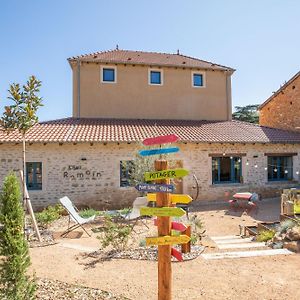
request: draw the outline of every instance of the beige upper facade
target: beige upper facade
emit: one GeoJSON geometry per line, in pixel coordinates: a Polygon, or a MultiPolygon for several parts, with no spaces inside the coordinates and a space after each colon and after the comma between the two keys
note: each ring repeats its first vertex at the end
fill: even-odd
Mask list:
{"type": "Polygon", "coordinates": [[[177,54],[165,54],[130,51],[115,50],[108,52],[102,52],[92,56],[85,56],[69,59],[73,74],[73,117],[86,118],[111,118],[134,119],[170,119],[193,120],[231,120],[232,107],[231,98],[231,76],[234,71],[233,69],[177,54]],[[104,82],[103,77],[103,69],[114,70],[114,82],[104,82]],[[150,84],[150,71],[160,72],[161,84],[150,84]],[[202,76],[202,86],[193,87],[193,78],[194,74],[202,76]],[[109,53],[111,57],[102,56],[109,53]]]}
{"type": "Polygon", "coordinates": [[[265,126],[282,129],[296,131],[300,132],[300,71],[285,84],[268,99],[259,107],[260,113],[259,123],[261,126],[265,126]]]}

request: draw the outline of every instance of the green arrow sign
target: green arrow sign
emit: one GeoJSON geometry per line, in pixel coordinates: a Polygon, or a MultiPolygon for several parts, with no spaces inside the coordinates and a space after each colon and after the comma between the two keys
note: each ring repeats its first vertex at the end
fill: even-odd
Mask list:
{"type": "Polygon", "coordinates": [[[171,178],[180,178],[185,176],[189,174],[189,171],[184,169],[168,169],[170,170],[165,170],[153,172],[146,172],[144,175],[146,181],[150,181],[162,179],[171,178]]]}
{"type": "Polygon", "coordinates": [[[141,208],[140,209],[140,213],[141,215],[154,216],[162,217],[167,216],[172,217],[172,216],[176,217],[180,217],[184,215],[185,213],[185,212],[182,208],[174,207],[160,207],[162,208],[156,207],[153,208],[149,207],[143,207],[141,208]]]}

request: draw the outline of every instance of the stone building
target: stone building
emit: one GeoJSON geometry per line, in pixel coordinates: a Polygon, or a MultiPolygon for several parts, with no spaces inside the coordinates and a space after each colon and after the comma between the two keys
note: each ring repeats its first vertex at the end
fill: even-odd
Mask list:
{"type": "MultiPolygon", "coordinates": [[[[130,205],[138,194],[134,187],[130,185],[129,174],[142,140],[148,137],[175,133],[181,139],[177,144],[181,151],[169,157],[175,164],[190,170],[190,175],[175,184],[177,191],[194,195],[192,174],[197,176],[200,186],[200,192],[197,201],[224,200],[229,195],[238,191],[254,191],[260,193],[265,197],[276,195],[281,189],[293,186],[299,182],[299,154],[300,134],[294,132],[255,125],[231,120],[231,77],[234,69],[178,54],[153,53],[134,51],[114,50],[71,58],[69,62],[73,72],[73,117],[39,123],[31,129],[27,136],[27,184],[33,205],[37,209],[56,203],[60,197],[67,195],[78,205],[99,208],[125,207],[130,205]]],[[[0,131],[0,181],[11,170],[20,169],[22,156],[20,135],[16,132],[8,134],[0,131]]]]}
{"type": "Polygon", "coordinates": [[[270,97],[259,107],[260,115],[259,121],[260,125],[283,129],[296,131],[300,132],[300,71],[288,81],[270,97]]]}

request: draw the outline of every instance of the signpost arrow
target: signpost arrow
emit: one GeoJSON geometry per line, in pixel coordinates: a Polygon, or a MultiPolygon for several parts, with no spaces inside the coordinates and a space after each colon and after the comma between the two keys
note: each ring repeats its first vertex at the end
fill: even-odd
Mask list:
{"type": "Polygon", "coordinates": [[[181,262],[182,261],[183,261],[182,253],[175,249],[176,248],[171,248],[171,255],[177,259],[177,260],[181,262]]]}
{"type": "Polygon", "coordinates": [[[186,235],[181,235],[177,236],[169,236],[151,237],[146,237],[146,245],[148,246],[153,245],[157,245],[159,246],[164,245],[183,244],[184,244],[190,241],[190,237],[189,237],[186,235]]]}
{"type": "MultiPolygon", "coordinates": [[[[174,204],[179,203],[186,204],[190,203],[193,199],[192,200],[191,196],[182,194],[172,194],[171,196],[170,194],[171,202],[174,204]]],[[[156,194],[152,193],[148,193],[147,196],[148,201],[156,202],[156,194]]]]}
{"type": "MultiPolygon", "coordinates": [[[[182,232],[186,231],[187,227],[187,226],[182,223],[173,221],[172,223],[171,221],[171,229],[174,230],[182,232]]],[[[156,227],[158,223],[157,219],[154,219],[154,224],[156,227]]]]}
{"type": "Polygon", "coordinates": [[[174,207],[153,207],[155,208],[149,207],[141,207],[140,210],[140,215],[152,216],[156,216],[161,217],[167,216],[172,217],[170,216],[179,217],[184,216],[185,212],[182,208],[174,207]]]}
{"type": "Polygon", "coordinates": [[[139,153],[142,156],[149,156],[154,155],[167,154],[179,152],[179,148],[178,147],[174,147],[172,148],[168,148],[156,149],[144,150],[140,150],[139,153]]]}
{"type": "Polygon", "coordinates": [[[174,190],[174,186],[170,184],[139,184],[134,187],[139,191],[143,192],[158,193],[156,192],[165,193],[172,193],[174,190]]]}
{"type": "Polygon", "coordinates": [[[162,179],[171,178],[180,178],[185,176],[189,174],[189,171],[184,169],[168,169],[170,170],[165,170],[154,172],[146,172],[144,175],[146,181],[150,181],[162,179]]]}
{"type": "Polygon", "coordinates": [[[143,144],[148,146],[149,145],[155,145],[162,144],[171,143],[175,142],[179,140],[179,137],[177,135],[173,134],[169,135],[161,136],[159,136],[151,138],[148,138],[143,141],[143,144]]]}

